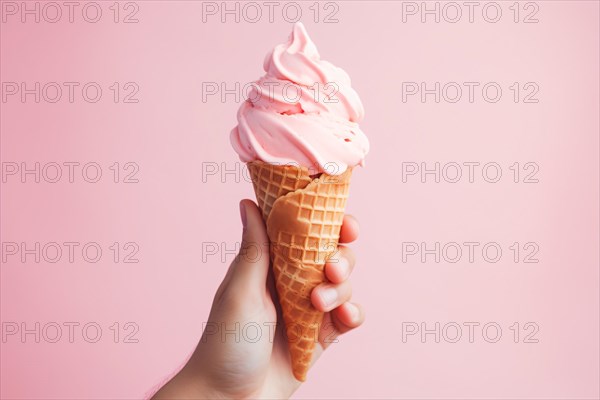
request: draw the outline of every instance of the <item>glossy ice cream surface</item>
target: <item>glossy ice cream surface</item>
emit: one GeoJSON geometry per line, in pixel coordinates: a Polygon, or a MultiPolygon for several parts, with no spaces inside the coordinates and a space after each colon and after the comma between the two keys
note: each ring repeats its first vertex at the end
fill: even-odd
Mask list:
{"type": "Polygon", "coordinates": [[[364,110],[357,93],[352,89],[349,76],[345,71],[321,59],[316,47],[301,23],[297,23],[287,43],[277,45],[266,57],[264,63],[265,75],[253,84],[247,99],[241,106],[237,114],[238,126],[231,131],[231,143],[243,162],[259,160],[273,164],[290,164],[308,167],[311,173],[341,174],[349,167],[362,165],[369,148],[369,141],[357,125],[364,117],[364,110]]]}

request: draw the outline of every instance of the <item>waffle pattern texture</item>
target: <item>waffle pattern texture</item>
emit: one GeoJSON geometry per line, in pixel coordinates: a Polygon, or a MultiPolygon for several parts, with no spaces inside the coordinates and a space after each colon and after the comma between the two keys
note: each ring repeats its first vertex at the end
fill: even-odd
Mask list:
{"type": "Polygon", "coordinates": [[[348,194],[351,175],[351,169],[338,176],[322,175],[314,180],[310,177],[308,169],[286,165],[273,165],[257,161],[248,164],[259,206],[262,212],[270,242],[270,255],[276,286],[285,324],[294,375],[299,381],[305,381],[315,347],[318,342],[319,332],[324,314],[312,306],[310,296],[312,291],[316,286],[325,281],[324,264],[336,252],[348,194]]]}

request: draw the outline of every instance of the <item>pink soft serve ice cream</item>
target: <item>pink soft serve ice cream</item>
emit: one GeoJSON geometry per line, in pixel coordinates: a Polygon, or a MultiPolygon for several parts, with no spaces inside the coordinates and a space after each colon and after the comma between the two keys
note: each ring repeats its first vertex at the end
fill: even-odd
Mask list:
{"type": "Polygon", "coordinates": [[[266,74],[255,83],[249,93],[248,98],[241,106],[237,114],[238,126],[231,131],[231,143],[243,162],[260,161],[273,164],[291,164],[307,167],[311,172],[338,175],[345,172],[347,168],[362,165],[369,148],[369,141],[357,125],[364,117],[363,106],[356,92],[352,89],[350,78],[345,71],[321,59],[316,47],[301,23],[296,23],[287,43],[278,45],[265,57],[264,68],[266,74]]]}

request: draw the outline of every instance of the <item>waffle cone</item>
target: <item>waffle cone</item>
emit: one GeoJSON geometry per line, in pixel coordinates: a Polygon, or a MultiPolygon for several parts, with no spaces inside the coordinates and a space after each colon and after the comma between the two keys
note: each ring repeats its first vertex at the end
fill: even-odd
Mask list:
{"type": "Polygon", "coordinates": [[[305,380],[319,335],[323,314],[312,306],[310,294],[316,286],[325,281],[324,264],[336,251],[346,203],[351,175],[351,169],[338,176],[323,174],[317,178],[311,178],[307,168],[287,165],[273,165],[257,161],[248,164],[258,203],[265,222],[270,243],[270,257],[280,304],[285,324],[294,376],[301,381],[305,380]]]}

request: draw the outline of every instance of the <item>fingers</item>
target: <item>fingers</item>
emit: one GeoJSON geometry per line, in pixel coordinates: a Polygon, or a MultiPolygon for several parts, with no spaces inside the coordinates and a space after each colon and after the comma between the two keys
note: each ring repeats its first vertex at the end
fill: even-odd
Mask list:
{"type": "Polygon", "coordinates": [[[330,345],[339,341],[337,337],[362,325],[365,319],[365,313],[363,308],[361,305],[354,303],[347,302],[329,313],[325,314],[322,327],[319,333],[319,341],[321,349],[326,349],[330,345]]]}
{"type": "Polygon", "coordinates": [[[266,284],[269,267],[269,248],[267,232],[259,209],[255,203],[250,200],[245,199],[240,202],[240,211],[243,227],[242,241],[239,253],[231,265],[225,279],[229,284],[239,284],[244,287],[255,288],[264,290],[266,284]]]}
{"type": "Polygon", "coordinates": [[[339,243],[350,243],[356,240],[359,234],[359,225],[357,219],[350,215],[345,215],[343,221],[342,226],[340,232],[340,236],[339,243]]]}
{"type": "Polygon", "coordinates": [[[356,303],[346,302],[331,312],[332,316],[332,320],[339,334],[341,334],[358,327],[363,324],[365,317],[365,311],[361,305],[356,303]]]}
{"type": "Polygon", "coordinates": [[[350,248],[343,246],[339,246],[337,251],[325,265],[325,274],[327,278],[331,283],[338,284],[348,279],[355,265],[355,257],[353,252],[350,248]]]}
{"type": "MultiPolygon", "coordinates": [[[[321,346],[317,346],[312,362],[313,363],[330,344],[337,342],[338,336],[360,326],[364,322],[365,316],[364,309],[359,304],[349,303],[352,293],[351,286],[348,279],[355,265],[355,258],[351,249],[344,246],[339,246],[337,251],[325,265],[325,274],[329,282],[317,286],[311,293],[311,300],[316,309],[326,313],[319,334],[319,342],[321,346]]],[[[351,243],[359,236],[359,225],[356,219],[350,215],[345,215],[340,232],[339,243],[351,243]]]]}
{"type": "Polygon", "coordinates": [[[311,299],[312,303],[317,310],[324,312],[328,312],[343,304],[351,298],[352,291],[350,282],[345,281],[339,284],[324,283],[317,286],[311,293],[311,299]]]}

